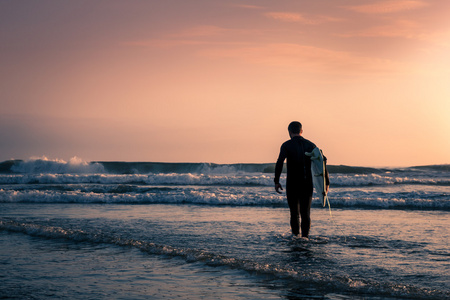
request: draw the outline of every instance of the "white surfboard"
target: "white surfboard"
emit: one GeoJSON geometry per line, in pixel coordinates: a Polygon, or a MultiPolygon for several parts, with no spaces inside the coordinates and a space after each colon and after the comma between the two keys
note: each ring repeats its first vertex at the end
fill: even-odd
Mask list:
{"type": "Polygon", "coordinates": [[[326,204],[327,198],[326,188],[325,165],[322,153],[320,149],[316,147],[312,152],[305,152],[305,155],[309,156],[311,160],[311,167],[312,177],[314,188],[316,194],[325,208],[326,204]]]}

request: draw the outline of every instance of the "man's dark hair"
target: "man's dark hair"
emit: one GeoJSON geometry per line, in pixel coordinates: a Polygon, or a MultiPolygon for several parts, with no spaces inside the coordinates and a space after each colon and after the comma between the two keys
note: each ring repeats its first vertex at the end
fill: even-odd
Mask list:
{"type": "Polygon", "coordinates": [[[288,127],[288,131],[294,134],[300,134],[302,128],[302,124],[301,123],[297,121],[294,121],[290,123],[288,127]]]}

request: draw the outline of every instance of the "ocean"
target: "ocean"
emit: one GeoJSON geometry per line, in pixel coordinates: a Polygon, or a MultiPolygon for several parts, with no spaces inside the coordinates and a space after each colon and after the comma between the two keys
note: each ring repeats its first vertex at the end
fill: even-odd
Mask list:
{"type": "MultiPolygon", "coordinates": [[[[450,165],[419,166],[404,168],[376,168],[341,166],[329,166],[331,186],[329,196],[330,206],[322,207],[317,198],[313,199],[310,239],[292,237],[289,225],[289,212],[284,194],[278,195],[273,188],[274,164],[156,163],[148,162],[88,162],[75,158],[68,161],[38,158],[26,160],[11,160],[0,163],[0,299],[306,299],[450,299],[450,165]]],[[[280,179],[284,187],[284,173],[280,179]]]]}

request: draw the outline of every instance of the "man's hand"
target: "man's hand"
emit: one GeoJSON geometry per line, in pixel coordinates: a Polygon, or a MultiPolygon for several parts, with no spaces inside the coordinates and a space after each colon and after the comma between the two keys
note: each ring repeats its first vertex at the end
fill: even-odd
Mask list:
{"type": "Polygon", "coordinates": [[[283,190],[282,185],[280,183],[276,183],[278,184],[275,184],[275,189],[277,193],[281,194],[282,192],[279,190],[283,190]]]}

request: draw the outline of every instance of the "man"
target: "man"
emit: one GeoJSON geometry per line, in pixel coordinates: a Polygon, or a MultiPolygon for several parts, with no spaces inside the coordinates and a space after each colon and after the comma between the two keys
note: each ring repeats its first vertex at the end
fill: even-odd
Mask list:
{"type": "MultiPolygon", "coordinates": [[[[301,136],[303,132],[301,122],[294,121],[289,124],[288,129],[289,135],[291,139],[282,144],[277,162],[276,162],[274,183],[276,192],[281,193],[280,190],[283,190],[282,186],[279,181],[283,166],[284,160],[287,159],[287,169],[286,192],[287,199],[290,210],[290,223],[293,235],[299,235],[301,228],[301,236],[308,238],[310,227],[310,213],[313,191],[313,185],[311,171],[311,161],[309,157],[305,155],[305,152],[310,152],[316,147],[315,144],[301,136]],[[299,217],[301,217],[301,226],[300,223],[299,217]]],[[[328,193],[329,181],[328,172],[326,171],[326,188],[328,193]]]]}

